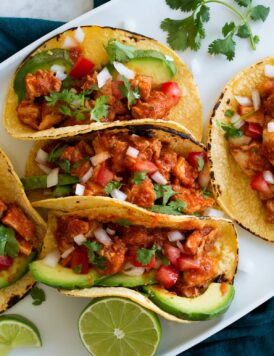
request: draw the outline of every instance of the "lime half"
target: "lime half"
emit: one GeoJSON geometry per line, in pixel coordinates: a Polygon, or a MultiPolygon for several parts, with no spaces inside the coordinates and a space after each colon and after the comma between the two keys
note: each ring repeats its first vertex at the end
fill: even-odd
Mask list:
{"type": "Polygon", "coordinates": [[[112,297],[108,298],[101,298],[93,300],[82,312],[79,319],[79,331],[82,342],[89,352],[95,356],[109,355],[114,356],[134,356],[138,355],[145,356],[153,355],[157,349],[161,336],[161,326],[158,318],[154,313],[127,299],[121,298],[112,297]]]}
{"type": "Polygon", "coordinates": [[[41,347],[41,340],[39,332],[36,326],[31,322],[27,319],[23,317],[18,315],[6,315],[0,316],[0,355],[2,356],[7,355],[10,350],[14,348],[29,347],[41,347]]]}

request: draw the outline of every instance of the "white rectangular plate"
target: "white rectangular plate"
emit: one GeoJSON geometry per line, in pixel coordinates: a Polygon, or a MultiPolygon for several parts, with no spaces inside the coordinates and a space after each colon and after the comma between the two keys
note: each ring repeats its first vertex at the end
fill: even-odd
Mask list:
{"type": "MultiPolygon", "coordinates": [[[[240,247],[240,262],[245,266],[246,272],[239,270],[235,281],[236,295],[231,307],[225,315],[215,320],[186,325],[182,325],[162,320],[163,332],[162,340],[157,355],[174,355],[185,350],[217,332],[241,317],[274,295],[273,245],[253,236],[249,233],[238,227],[240,247]]],[[[265,24],[257,23],[253,26],[255,32],[262,38],[257,50],[252,52],[246,40],[238,40],[235,60],[231,62],[226,61],[223,57],[212,57],[207,54],[207,46],[210,41],[221,36],[220,30],[224,23],[232,20],[231,14],[226,10],[214,5],[212,13],[212,21],[207,27],[208,35],[200,51],[196,53],[188,51],[179,54],[192,70],[200,90],[204,109],[205,127],[211,110],[225,83],[239,71],[264,57],[272,54],[273,46],[272,24],[274,23],[274,5],[265,24]]],[[[0,99],[0,110],[2,111],[7,87],[12,74],[20,62],[41,43],[52,36],[66,29],[79,25],[88,25],[92,24],[125,28],[155,38],[165,43],[166,34],[162,32],[159,26],[162,19],[166,17],[180,18],[179,12],[171,11],[166,5],[164,0],[114,0],[109,3],[82,16],[70,22],[40,39],[11,57],[0,65],[0,80],[1,84],[0,99]]],[[[80,342],[77,325],[78,317],[88,301],[63,296],[53,289],[43,287],[46,293],[47,301],[38,307],[32,306],[32,302],[29,296],[8,311],[10,313],[18,313],[27,317],[37,325],[42,335],[43,345],[41,349],[14,350],[12,355],[29,356],[63,355],[67,356],[84,355],[88,354],[80,342]]],[[[24,165],[31,143],[12,139],[5,131],[1,121],[0,128],[0,145],[10,157],[19,175],[23,174],[24,165]]],[[[272,0],[266,0],[264,4],[271,7],[272,0]]]]}

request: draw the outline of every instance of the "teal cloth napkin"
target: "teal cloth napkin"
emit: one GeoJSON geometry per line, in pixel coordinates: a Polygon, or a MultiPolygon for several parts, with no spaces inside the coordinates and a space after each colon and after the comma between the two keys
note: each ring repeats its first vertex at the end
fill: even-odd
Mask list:
{"type": "MultiPolygon", "coordinates": [[[[230,326],[214,335],[198,345],[180,355],[187,356],[267,356],[274,355],[274,298],[273,298],[230,326]]],[[[61,25],[62,22],[49,21],[45,20],[18,18],[0,18],[0,62],[35,40],[61,25]]],[[[95,0],[93,5],[97,6],[103,4],[107,0],[95,0]]]]}

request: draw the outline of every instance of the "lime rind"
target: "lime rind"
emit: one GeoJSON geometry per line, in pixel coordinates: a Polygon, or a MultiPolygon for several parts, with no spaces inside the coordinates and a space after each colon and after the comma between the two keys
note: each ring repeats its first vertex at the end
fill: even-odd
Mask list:
{"type": "Polygon", "coordinates": [[[6,350],[14,348],[29,347],[41,347],[42,345],[40,334],[37,328],[32,322],[25,318],[21,316],[17,315],[4,315],[0,317],[0,352],[1,356],[3,350],[3,355],[5,355],[6,350]]]}
{"type": "Polygon", "coordinates": [[[136,355],[136,350],[143,356],[149,356],[154,354],[160,341],[161,335],[161,325],[159,319],[154,313],[127,299],[115,297],[109,298],[99,298],[94,300],[84,309],[79,318],[79,331],[82,342],[89,352],[95,356],[105,355],[118,356],[131,356],[136,355]]]}

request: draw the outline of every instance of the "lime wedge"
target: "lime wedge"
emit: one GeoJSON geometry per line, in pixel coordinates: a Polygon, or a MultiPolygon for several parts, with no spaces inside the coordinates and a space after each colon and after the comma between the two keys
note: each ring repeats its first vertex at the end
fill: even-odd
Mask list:
{"type": "Polygon", "coordinates": [[[101,298],[93,300],[82,312],[79,319],[79,331],[81,339],[84,345],[91,354],[95,356],[109,355],[114,356],[134,356],[138,355],[147,356],[154,355],[160,341],[161,335],[161,326],[158,318],[154,313],[127,299],[113,297],[109,298],[101,298]]]}
{"type": "Polygon", "coordinates": [[[0,355],[7,355],[10,350],[14,348],[29,347],[41,347],[41,340],[39,332],[36,326],[31,322],[27,319],[23,317],[18,315],[11,315],[6,315],[0,316],[0,355]]]}

